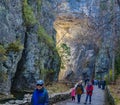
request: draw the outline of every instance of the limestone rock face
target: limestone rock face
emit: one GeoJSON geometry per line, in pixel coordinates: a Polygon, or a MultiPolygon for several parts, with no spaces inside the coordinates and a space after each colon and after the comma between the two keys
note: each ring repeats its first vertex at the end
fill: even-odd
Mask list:
{"type": "Polygon", "coordinates": [[[70,48],[70,54],[68,60],[67,59],[64,63],[63,61],[64,65],[66,61],[66,63],[65,68],[61,69],[59,77],[59,79],[64,79],[69,78],[70,74],[73,75],[74,73],[74,77],[77,79],[78,79],[84,74],[89,76],[93,74],[95,62],[95,58],[96,54],[95,49],[97,46],[93,40],[95,36],[88,34],[88,30],[89,32],[93,29],[90,29],[87,25],[91,23],[89,22],[87,17],[83,14],[79,14],[79,17],[78,14],[73,14],[67,13],[69,14],[60,14],[60,16],[56,18],[55,25],[54,25],[57,32],[56,36],[58,44],[58,47],[63,43],[67,44],[70,48]],[[93,39],[89,38],[93,36],[93,39]],[[70,73],[73,72],[72,74],[70,73]],[[86,70],[87,68],[87,72],[86,70]]]}
{"type": "MultiPolygon", "coordinates": [[[[103,78],[105,73],[107,73],[111,64],[112,52],[111,53],[112,48],[109,46],[112,46],[112,42],[111,38],[113,34],[112,28],[113,26],[113,22],[110,17],[112,16],[113,12],[110,8],[105,8],[109,6],[113,7],[113,3],[111,1],[91,0],[69,0],[65,1],[65,0],[56,1],[52,0],[56,3],[56,7],[52,12],[56,18],[55,17],[54,27],[57,33],[56,34],[56,39],[58,48],[60,48],[62,44],[66,44],[69,48],[70,46],[70,51],[71,55],[69,55],[66,57],[60,49],[59,53],[61,57],[62,55],[62,61],[64,65],[64,68],[62,65],[59,75],[59,80],[70,79],[70,81],[72,77],[79,78],[83,77],[84,78],[88,77],[92,79],[94,76],[94,74],[98,75],[98,79],[99,78],[100,74],[103,78]]],[[[120,11],[119,10],[119,8],[117,4],[114,10],[114,12],[120,11]]],[[[117,22],[120,19],[116,19],[117,22]]],[[[119,26],[119,23],[116,24],[119,26]]]]}
{"type": "Polygon", "coordinates": [[[0,3],[0,21],[1,19],[0,26],[0,49],[1,47],[0,51],[0,93],[2,94],[9,95],[11,91],[15,90],[19,91],[23,91],[27,89],[28,91],[35,88],[36,81],[39,79],[43,79],[47,81],[48,78],[51,81],[57,80],[57,76],[58,76],[60,62],[59,57],[55,48],[54,29],[53,32],[49,33],[44,28],[45,25],[39,22],[41,20],[42,22],[42,18],[40,18],[40,14],[41,8],[38,8],[41,4],[36,1],[22,0],[10,0],[6,1],[2,0],[0,3]],[[52,37],[53,35],[53,40],[49,37],[52,37]]]}
{"type": "MultiPolygon", "coordinates": [[[[50,24],[42,23],[43,18],[44,20],[44,15],[42,18],[42,13],[45,11],[43,7],[42,7],[41,1],[30,1],[28,0],[28,4],[32,9],[31,17],[32,16],[33,18],[31,19],[35,21],[32,25],[31,22],[32,21],[28,21],[31,25],[29,26],[26,25],[25,42],[24,44],[25,48],[23,52],[23,57],[19,62],[19,63],[16,74],[15,75],[13,83],[12,90],[17,90],[21,91],[29,89],[30,90],[35,88],[36,82],[38,79],[42,79],[46,81],[46,83],[49,82],[56,81],[58,75],[60,62],[59,57],[55,48],[54,30],[49,30],[50,24]],[[32,15],[33,12],[33,16],[32,15]],[[42,9],[43,8],[43,11],[42,9]]],[[[50,20],[48,17],[46,18],[49,20],[50,20]]],[[[26,22],[25,19],[24,22],[26,22]]]]}
{"type": "MultiPolygon", "coordinates": [[[[112,5],[111,1],[91,0],[1,0],[0,5],[0,58],[0,93],[5,94],[10,94],[10,91],[16,90],[21,91],[28,89],[29,90],[34,89],[35,84],[37,79],[44,79],[46,82],[51,81],[50,82],[54,81],[67,79],[72,80],[73,78],[76,80],[82,77],[87,77],[91,78],[94,77],[95,72],[104,74],[106,72],[107,72],[110,66],[112,55],[111,51],[112,41],[111,39],[113,31],[112,30],[113,26],[112,15],[113,13],[111,9],[113,5],[112,5]],[[111,8],[105,8],[109,6],[111,8]]],[[[116,16],[116,24],[119,28],[119,17],[116,16]]],[[[115,11],[119,13],[119,9],[117,5],[115,7],[115,11]]],[[[119,34],[119,30],[117,27],[116,30],[119,34]]]]}
{"type": "MultiPolygon", "coordinates": [[[[9,45],[17,40],[20,40],[21,45],[25,44],[24,43],[25,32],[24,28],[22,24],[23,24],[22,13],[22,6],[20,1],[19,0],[7,1],[2,0],[0,3],[0,45],[1,45],[5,48],[9,46],[11,46],[9,45]]],[[[15,73],[17,70],[17,66],[18,62],[21,58],[22,54],[22,49],[18,52],[13,52],[9,51],[6,56],[7,56],[7,60],[3,63],[2,62],[2,58],[0,61],[1,62],[0,69],[0,93],[7,94],[9,94],[10,93],[11,85],[12,78],[14,77],[15,73]]]]}
{"type": "Polygon", "coordinates": [[[96,28],[94,22],[97,23],[97,21],[96,17],[99,17],[100,13],[100,6],[99,8],[100,1],[90,0],[84,1],[86,0],[70,0],[66,1],[62,0],[58,2],[58,4],[56,18],[54,25],[55,28],[57,32],[56,37],[57,42],[57,46],[60,47],[62,43],[64,43],[68,46],[70,47],[70,53],[71,53],[66,60],[63,60],[64,66],[66,67],[62,68],[59,74],[59,79],[61,80],[65,79],[69,79],[71,80],[72,78],[79,79],[82,77],[87,77],[87,76],[91,78],[92,77],[94,72],[95,72],[95,61],[97,56],[97,52],[96,49],[98,49],[98,45],[99,41],[98,42],[96,41],[95,43],[96,37],[100,36],[97,33],[96,35],[96,30],[91,28],[92,27],[96,28]]]}

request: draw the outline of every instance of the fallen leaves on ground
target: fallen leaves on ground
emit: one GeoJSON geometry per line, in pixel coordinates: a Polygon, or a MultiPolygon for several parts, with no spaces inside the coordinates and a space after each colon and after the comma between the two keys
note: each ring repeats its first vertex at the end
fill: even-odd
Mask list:
{"type": "Polygon", "coordinates": [[[54,83],[51,85],[45,87],[48,89],[49,94],[57,93],[66,92],[64,91],[69,91],[70,89],[70,87],[64,84],[58,83],[54,83]]]}
{"type": "Polygon", "coordinates": [[[116,83],[115,84],[111,84],[110,86],[110,90],[114,98],[117,105],[120,105],[120,76],[116,81],[116,83]]]}

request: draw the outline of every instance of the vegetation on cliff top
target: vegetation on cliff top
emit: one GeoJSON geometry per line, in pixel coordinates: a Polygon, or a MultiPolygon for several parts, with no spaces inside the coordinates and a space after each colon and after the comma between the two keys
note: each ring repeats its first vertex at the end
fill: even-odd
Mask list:
{"type": "Polygon", "coordinates": [[[37,21],[34,14],[32,7],[29,5],[27,0],[23,0],[23,16],[25,23],[26,26],[32,26],[36,24],[37,22],[37,21]]]}

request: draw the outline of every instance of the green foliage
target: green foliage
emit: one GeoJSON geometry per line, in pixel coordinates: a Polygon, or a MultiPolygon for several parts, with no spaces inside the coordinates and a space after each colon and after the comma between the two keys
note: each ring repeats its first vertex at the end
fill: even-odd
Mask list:
{"type": "MultiPolygon", "coordinates": [[[[109,7],[110,11],[113,11],[114,4],[114,0],[110,0],[110,4],[109,7]]],[[[114,14],[113,12],[112,15],[114,14]]]]}
{"type": "Polygon", "coordinates": [[[56,72],[54,70],[50,69],[51,70],[47,70],[46,75],[45,81],[46,85],[48,85],[53,84],[51,83],[55,80],[54,79],[56,72]]]}
{"type": "Polygon", "coordinates": [[[110,81],[112,81],[112,70],[109,71],[110,81]]]}
{"type": "Polygon", "coordinates": [[[105,79],[108,85],[112,80],[112,70],[109,70],[109,72],[105,77],[105,79]]]}
{"type": "Polygon", "coordinates": [[[7,60],[7,58],[6,54],[10,52],[11,51],[18,52],[22,50],[23,49],[23,45],[21,44],[19,40],[15,40],[17,41],[10,43],[5,49],[3,45],[0,45],[0,62],[3,62],[7,60]]]}
{"type": "MultiPolygon", "coordinates": [[[[116,55],[115,60],[115,76],[114,74],[115,81],[120,75],[120,53],[119,51],[116,55]]],[[[106,79],[109,84],[112,80],[112,70],[110,70],[108,75],[106,75],[106,79]],[[108,79],[108,77],[109,77],[109,78],[108,79]]]]}
{"type": "Polygon", "coordinates": [[[45,80],[45,81],[48,81],[49,83],[50,79],[52,79],[54,77],[55,71],[51,69],[49,71],[48,69],[45,69],[46,68],[40,70],[40,77],[41,77],[41,79],[45,80]],[[48,77],[46,78],[46,77],[48,77]],[[45,79],[46,79],[46,80],[45,79]]]}
{"type": "Polygon", "coordinates": [[[4,45],[0,45],[0,62],[7,60],[6,53],[6,49],[2,46],[4,45]]]}
{"type": "Polygon", "coordinates": [[[67,46],[67,44],[63,43],[61,45],[62,50],[63,48],[64,53],[65,53],[70,56],[70,47],[67,46]]]}
{"type": "Polygon", "coordinates": [[[48,46],[53,48],[54,46],[54,42],[52,38],[46,33],[45,29],[41,26],[39,26],[38,31],[38,37],[39,41],[41,41],[48,45],[48,46]]]}
{"type": "Polygon", "coordinates": [[[23,45],[21,44],[19,40],[17,40],[17,41],[10,43],[7,48],[7,53],[11,51],[18,52],[22,50],[23,49],[23,45]]]}
{"type": "Polygon", "coordinates": [[[36,24],[37,22],[37,21],[35,17],[34,13],[31,6],[29,5],[27,0],[23,0],[23,16],[25,21],[25,25],[28,26],[32,26],[36,24]]]}
{"type": "Polygon", "coordinates": [[[101,1],[100,4],[100,8],[103,10],[107,10],[108,9],[107,4],[107,2],[103,1],[101,1]]]}
{"type": "Polygon", "coordinates": [[[118,98],[115,94],[114,97],[114,98],[116,105],[119,105],[120,101],[119,96],[118,98]]]}
{"type": "Polygon", "coordinates": [[[46,73],[46,77],[47,77],[45,81],[49,83],[51,80],[52,82],[55,74],[55,71],[51,69],[49,70],[47,70],[46,73]]]}
{"type": "Polygon", "coordinates": [[[8,79],[8,74],[2,71],[0,71],[0,82],[3,83],[1,82],[6,82],[8,79]]]}
{"type": "Polygon", "coordinates": [[[120,74],[120,45],[119,47],[120,43],[120,38],[118,38],[117,46],[118,45],[116,48],[116,52],[115,63],[115,68],[116,76],[118,77],[120,74]]]}
{"type": "Polygon", "coordinates": [[[70,52],[70,47],[66,46],[68,45],[64,43],[62,43],[57,49],[59,53],[61,60],[61,68],[64,69],[65,68],[65,64],[69,61],[69,56],[71,55],[70,52]]]}
{"type": "Polygon", "coordinates": [[[2,55],[6,53],[6,52],[5,48],[1,45],[0,46],[0,55],[2,55]]]}
{"type": "Polygon", "coordinates": [[[99,75],[96,75],[95,79],[100,80],[100,79],[99,75]]]}
{"type": "Polygon", "coordinates": [[[42,0],[37,0],[37,9],[39,12],[42,4],[42,0]]]}
{"type": "Polygon", "coordinates": [[[118,55],[115,60],[115,65],[116,75],[119,75],[120,73],[120,55],[118,55]]]}
{"type": "Polygon", "coordinates": [[[43,68],[44,69],[40,69],[40,75],[41,79],[43,79],[44,80],[46,75],[47,69],[43,68]]]}
{"type": "Polygon", "coordinates": [[[59,52],[61,58],[68,58],[69,55],[70,57],[70,47],[67,46],[67,44],[63,43],[60,45],[61,46],[57,48],[59,52]]]}

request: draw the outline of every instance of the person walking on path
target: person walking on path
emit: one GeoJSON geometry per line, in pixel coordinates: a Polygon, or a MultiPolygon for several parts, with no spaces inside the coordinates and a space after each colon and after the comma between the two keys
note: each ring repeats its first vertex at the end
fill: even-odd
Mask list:
{"type": "Polygon", "coordinates": [[[98,88],[101,88],[102,84],[102,81],[100,79],[98,82],[98,88]]]}
{"type": "Polygon", "coordinates": [[[44,88],[44,81],[42,80],[38,80],[36,84],[36,88],[33,93],[31,101],[31,105],[49,105],[49,101],[48,94],[47,90],[44,88]]]}
{"type": "Polygon", "coordinates": [[[88,82],[89,82],[89,78],[87,77],[84,82],[85,82],[84,85],[85,87],[88,82]]]}
{"type": "MultiPolygon", "coordinates": [[[[89,103],[85,105],[107,105],[106,104],[105,91],[101,89],[97,88],[99,87],[95,85],[94,88],[93,92],[94,91],[93,93],[95,94],[92,94],[92,103],[90,104],[89,103]]],[[[86,97],[86,94],[82,94],[80,104],[79,104],[75,102],[71,102],[71,98],[69,99],[68,99],[61,101],[58,102],[53,104],[54,105],[84,105],[86,97]]],[[[77,95],[76,98],[77,100],[77,95]]],[[[84,91],[85,93],[85,90],[84,91]]]]}
{"type": "Polygon", "coordinates": [[[106,81],[104,79],[102,82],[102,89],[104,90],[106,85],[106,81]]]}
{"type": "Polygon", "coordinates": [[[74,86],[71,90],[71,95],[72,101],[76,102],[75,101],[75,97],[76,93],[75,88],[74,86]]]}
{"type": "Polygon", "coordinates": [[[83,86],[82,85],[82,81],[80,81],[77,86],[76,89],[77,100],[78,104],[79,102],[80,104],[81,96],[84,92],[83,86]]]}
{"type": "Polygon", "coordinates": [[[86,97],[84,105],[85,103],[86,105],[88,98],[89,100],[89,104],[91,104],[91,100],[93,91],[93,86],[91,82],[88,82],[87,86],[86,87],[86,97]]]}

